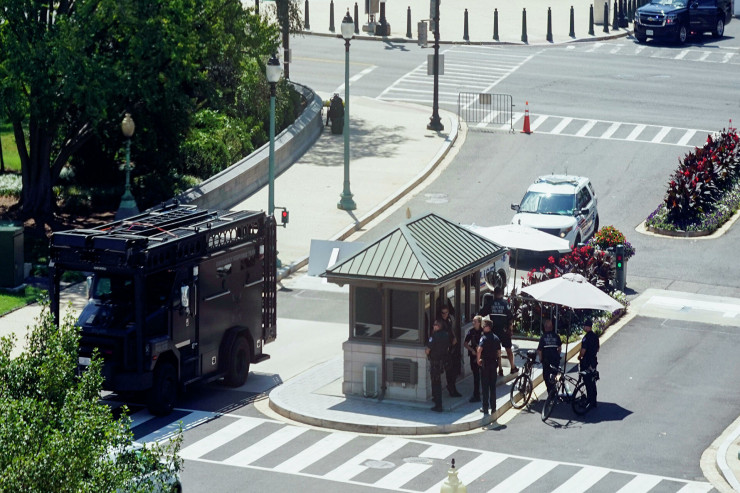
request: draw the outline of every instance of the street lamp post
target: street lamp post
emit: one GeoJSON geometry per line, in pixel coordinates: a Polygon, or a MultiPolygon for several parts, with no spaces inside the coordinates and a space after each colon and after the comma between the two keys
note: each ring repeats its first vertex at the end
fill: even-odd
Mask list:
{"type": "Polygon", "coordinates": [[[349,75],[349,54],[350,40],[352,39],[354,31],[354,22],[348,10],[341,24],[341,32],[345,42],[345,93],[344,124],[343,128],[344,140],[344,174],[343,191],[339,202],[336,206],[340,209],[348,211],[357,209],[350,189],[349,160],[349,110],[350,106],[349,95],[350,88],[349,75]]]}
{"type": "Polygon", "coordinates": [[[275,108],[276,84],[279,80],[281,75],[281,67],[278,59],[274,53],[267,63],[266,70],[266,76],[270,86],[270,112],[269,145],[268,190],[268,214],[272,216],[274,213],[274,192],[275,170],[274,156],[275,134],[275,108]]]}
{"type": "Polygon", "coordinates": [[[439,6],[440,0],[432,0],[434,3],[434,15],[433,19],[434,23],[434,45],[433,68],[433,112],[428,125],[427,124],[427,129],[437,131],[442,131],[444,128],[439,115],[439,42],[440,38],[439,29],[440,13],[439,6]]]}
{"type": "Polygon", "coordinates": [[[132,119],[131,114],[126,112],[121,124],[122,133],[126,138],[126,162],[124,167],[126,179],[125,184],[125,190],[115,217],[115,219],[124,219],[139,213],[137,205],[130,188],[130,172],[131,168],[130,159],[130,152],[131,138],[134,134],[135,126],[134,120],[132,119]]]}

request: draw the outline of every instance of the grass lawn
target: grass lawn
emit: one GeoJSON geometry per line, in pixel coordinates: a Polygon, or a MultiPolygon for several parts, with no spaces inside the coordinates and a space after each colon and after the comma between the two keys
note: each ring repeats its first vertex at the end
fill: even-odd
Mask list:
{"type": "Polygon", "coordinates": [[[11,124],[5,123],[0,125],[0,141],[2,148],[3,157],[6,171],[13,171],[20,172],[21,168],[19,155],[18,155],[11,124]]]}
{"type": "Polygon", "coordinates": [[[1,316],[17,308],[19,308],[34,302],[47,293],[45,290],[31,286],[26,286],[24,290],[17,293],[0,292],[0,316],[1,316]]]}

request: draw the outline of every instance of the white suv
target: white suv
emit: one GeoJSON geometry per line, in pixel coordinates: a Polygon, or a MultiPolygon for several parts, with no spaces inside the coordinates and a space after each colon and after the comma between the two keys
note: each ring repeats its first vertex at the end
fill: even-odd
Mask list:
{"type": "Polygon", "coordinates": [[[511,208],[516,211],[511,223],[525,225],[568,240],[571,248],[581,242],[585,242],[599,228],[599,218],[597,210],[597,198],[589,179],[585,177],[565,175],[546,175],[538,178],[528,189],[520,204],[512,204],[511,208]]]}

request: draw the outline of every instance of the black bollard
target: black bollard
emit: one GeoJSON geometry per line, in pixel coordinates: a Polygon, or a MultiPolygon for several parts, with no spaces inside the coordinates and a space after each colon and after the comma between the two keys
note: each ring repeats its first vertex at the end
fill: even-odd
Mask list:
{"type": "Polygon", "coordinates": [[[613,19],[612,24],[613,30],[618,30],[619,26],[618,5],[618,4],[617,0],[614,0],[613,11],[613,19]]]}
{"type": "Polygon", "coordinates": [[[334,4],[333,0],[331,0],[330,3],[330,22],[329,31],[331,32],[335,32],[334,11],[334,4]]]}
{"type": "Polygon", "coordinates": [[[306,30],[310,30],[309,13],[309,0],[305,0],[304,15],[304,29],[306,30]]]}
{"type": "Polygon", "coordinates": [[[355,34],[359,34],[359,21],[358,6],[357,2],[355,2],[354,7],[354,32],[355,34]]]}
{"type": "Polygon", "coordinates": [[[553,42],[552,28],[551,9],[552,8],[548,7],[547,16],[547,29],[546,40],[549,42],[553,42]]]}
{"type": "Polygon", "coordinates": [[[526,16],[526,8],[523,8],[522,19],[522,30],[521,41],[524,43],[528,43],[527,33],[526,16]]]}
{"type": "Polygon", "coordinates": [[[469,31],[468,16],[468,12],[467,7],[464,11],[464,28],[463,39],[467,42],[469,42],[469,31]]]}
{"type": "Polygon", "coordinates": [[[499,41],[498,20],[498,12],[496,7],[494,10],[494,25],[493,38],[495,41],[499,41]]]}
{"type": "Polygon", "coordinates": [[[591,35],[595,35],[594,28],[594,19],[593,4],[590,5],[589,14],[589,27],[588,34],[591,35]]]}
{"type": "Polygon", "coordinates": [[[569,36],[573,38],[575,38],[574,24],[574,8],[572,5],[570,8],[570,25],[569,36]]]}
{"type": "Polygon", "coordinates": [[[608,10],[609,12],[608,2],[604,2],[604,9],[603,28],[603,32],[608,33],[609,33],[609,21],[608,10]]]}
{"type": "Polygon", "coordinates": [[[629,23],[628,12],[628,4],[627,0],[620,0],[620,11],[619,24],[620,28],[628,28],[629,23]]]}
{"type": "Polygon", "coordinates": [[[410,39],[413,37],[412,33],[411,16],[411,12],[410,5],[407,9],[407,28],[406,37],[410,39]]]}

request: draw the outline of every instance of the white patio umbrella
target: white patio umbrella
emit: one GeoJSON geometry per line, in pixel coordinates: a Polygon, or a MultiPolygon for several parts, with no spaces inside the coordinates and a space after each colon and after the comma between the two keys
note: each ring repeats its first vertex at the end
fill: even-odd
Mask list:
{"type": "MultiPolygon", "coordinates": [[[[588,282],[583,275],[572,273],[567,273],[560,277],[548,280],[523,288],[522,291],[538,301],[556,304],[556,314],[559,310],[559,305],[567,306],[576,309],[588,309],[603,310],[611,312],[624,308],[622,304],[618,302],[602,291],[588,282]]],[[[567,337],[565,353],[567,356],[568,346],[567,337]]],[[[556,325],[555,329],[557,332],[557,322],[559,317],[556,317],[556,325]]]]}

